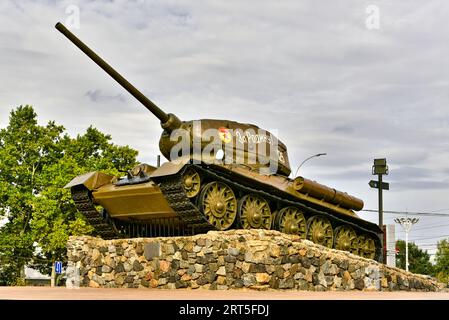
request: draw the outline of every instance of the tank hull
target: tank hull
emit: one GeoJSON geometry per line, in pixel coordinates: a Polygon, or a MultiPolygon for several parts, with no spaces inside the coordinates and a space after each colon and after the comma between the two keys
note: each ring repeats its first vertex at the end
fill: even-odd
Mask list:
{"type": "Polygon", "coordinates": [[[223,230],[237,228],[275,229],[288,233],[297,233],[310,240],[332,247],[340,246],[352,252],[357,250],[342,246],[345,242],[352,243],[356,236],[359,242],[369,236],[375,247],[371,244],[370,258],[380,258],[380,239],[382,232],[377,225],[359,218],[355,212],[347,207],[360,207],[360,200],[320,184],[308,184],[306,189],[316,187],[306,192],[298,187],[298,179],[293,180],[280,175],[264,175],[243,166],[231,165],[177,163],[169,162],[156,169],[147,170],[146,175],[137,175],[120,179],[95,172],[76,178],[66,186],[71,187],[77,207],[85,216],[103,238],[154,236],[167,236],[203,233],[209,230],[223,230]],[[193,194],[186,184],[193,171],[198,177],[198,191],[193,194]],[[329,190],[334,190],[334,194],[341,194],[341,202],[329,200],[329,190]],[[232,198],[223,211],[221,201],[227,198],[232,198]],[[346,238],[340,235],[343,229],[346,233],[346,238]],[[86,205],[86,197],[89,197],[90,205],[86,205]],[[104,209],[97,211],[99,205],[104,209]],[[226,215],[229,210],[229,220],[226,215]]]}
{"type": "Polygon", "coordinates": [[[152,181],[139,184],[118,186],[111,183],[105,185],[92,192],[93,202],[98,205],[104,208],[112,218],[124,220],[139,220],[143,221],[155,218],[171,218],[176,216],[175,211],[169,205],[159,187],[152,181]]]}

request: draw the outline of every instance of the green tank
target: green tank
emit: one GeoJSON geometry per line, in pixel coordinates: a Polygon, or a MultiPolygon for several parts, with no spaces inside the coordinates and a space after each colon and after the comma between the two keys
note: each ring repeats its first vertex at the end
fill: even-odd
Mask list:
{"type": "Polygon", "coordinates": [[[274,229],[289,234],[295,234],[327,247],[343,250],[371,259],[381,259],[381,243],[382,231],[377,225],[362,219],[354,212],[363,209],[363,201],[346,193],[302,177],[289,178],[291,171],[286,146],[269,132],[255,125],[227,120],[207,119],[183,121],[173,114],[164,112],[61,24],[57,23],[55,27],[160,120],[162,132],[159,142],[160,151],[168,161],[157,167],[142,164],[130,169],[124,177],[111,176],[101,172],[90,172],[74,178],[65,187],[70,188],[75,205],[102,238],[169,236],[190,235],[215,230],[224,230],[236,228],[274,229]]]}

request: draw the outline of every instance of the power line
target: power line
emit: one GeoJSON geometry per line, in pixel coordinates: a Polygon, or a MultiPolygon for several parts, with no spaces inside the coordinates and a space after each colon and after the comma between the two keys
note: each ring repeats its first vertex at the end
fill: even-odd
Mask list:
{"type": "Polygon", "coordinates": [[[422,240],[433,239],[440,238],[449,237],[449,235],[443,235],[439,236],[429,237],[420,238],[410,239],[410,241],[422,240]]]}
{"type": "MultiPolygon", "coordinates": [[[[428,216],[433,216],[444,217],[449,218],[449,214],[440,213],[432,212],[417,212],[399,211],[382,211],[385,213],[394,214],[409,215],[428,216]]],[[[368,209],[364,209],[360,211],[377,213],[378,211],[379,210],[368,209]]]]}
{"type": "Polygon", "coordinates": [[[438,212],[445,211],[449,211],[449,208],[447,208],[443,209],[431,210],[431,212],[438,212]]]}
{"type": "Polygon", "coordinates": [[[438,246],[438,244],[436,243],[423,243],[425,244],[420,244],[420,246],[438,246]]]}
{"type": "MultiPolygon", "coordinates": [[[[444,224],[442,225],[440,224],[438,225],[424,226],[419,228],[415,228],[414,231],[421,230],[430,229],[442,227],[445,227],[449,226],[449,224],[444,224]]],[[[400,230],[398,231],[402,231],[404,230],[400,230]]]]}

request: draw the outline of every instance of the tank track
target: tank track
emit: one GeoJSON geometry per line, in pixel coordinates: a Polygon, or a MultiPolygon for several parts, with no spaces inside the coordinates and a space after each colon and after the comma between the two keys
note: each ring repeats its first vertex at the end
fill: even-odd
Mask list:
{"type": "Polygon", "coordinates": [[[91,195],[89,190],[83,186],[79,186],[71,188],[71,194],[76,206],[77,210],[83,214],[89,224],[94,227],[95,233],[99,235],[102,239],[111,239],[124,237],[118,231],[113,224],[111,220],[106,217],[98,211],[92,201],[91,195]]]}
{"type": "Polygon", "coordinates": [[[184,169],[179,173],[174,175],[155,179],[155,181],[159,183],[159,186],[170,206],[184,222],[187,226],[187,230],[191,230],[191,234],[204,233],[215,228],[207,222],[203,214],[198,209],[196,205],[187,196],[183,187],[182,173],[185,171],[186,167],[184,169]]]}

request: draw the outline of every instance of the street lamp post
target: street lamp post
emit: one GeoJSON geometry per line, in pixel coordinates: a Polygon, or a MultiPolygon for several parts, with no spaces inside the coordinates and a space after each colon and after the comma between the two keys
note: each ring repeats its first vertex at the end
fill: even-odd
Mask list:
{"type": "Polygon", "coordinates": [[[328,154],[326,153],[320,153],[313,155],[307,158],[303,161],[301,163],[298,167],[296,171],[295,176],[296,177],[301,166],[307,161],[312,158],[321,156],[326,155],[328,154]]]}
{"type": "Polygon", "coordinates": [[[419,218],[410,218],[406,217],[408,218],[396,218],[393,220],[397,223],[398,223],[404,228],[405,232],[406,252],[406,271],[409,271],[408,252],[408,234],[412,226],[418,222],[419,220],[419,218]]]}

